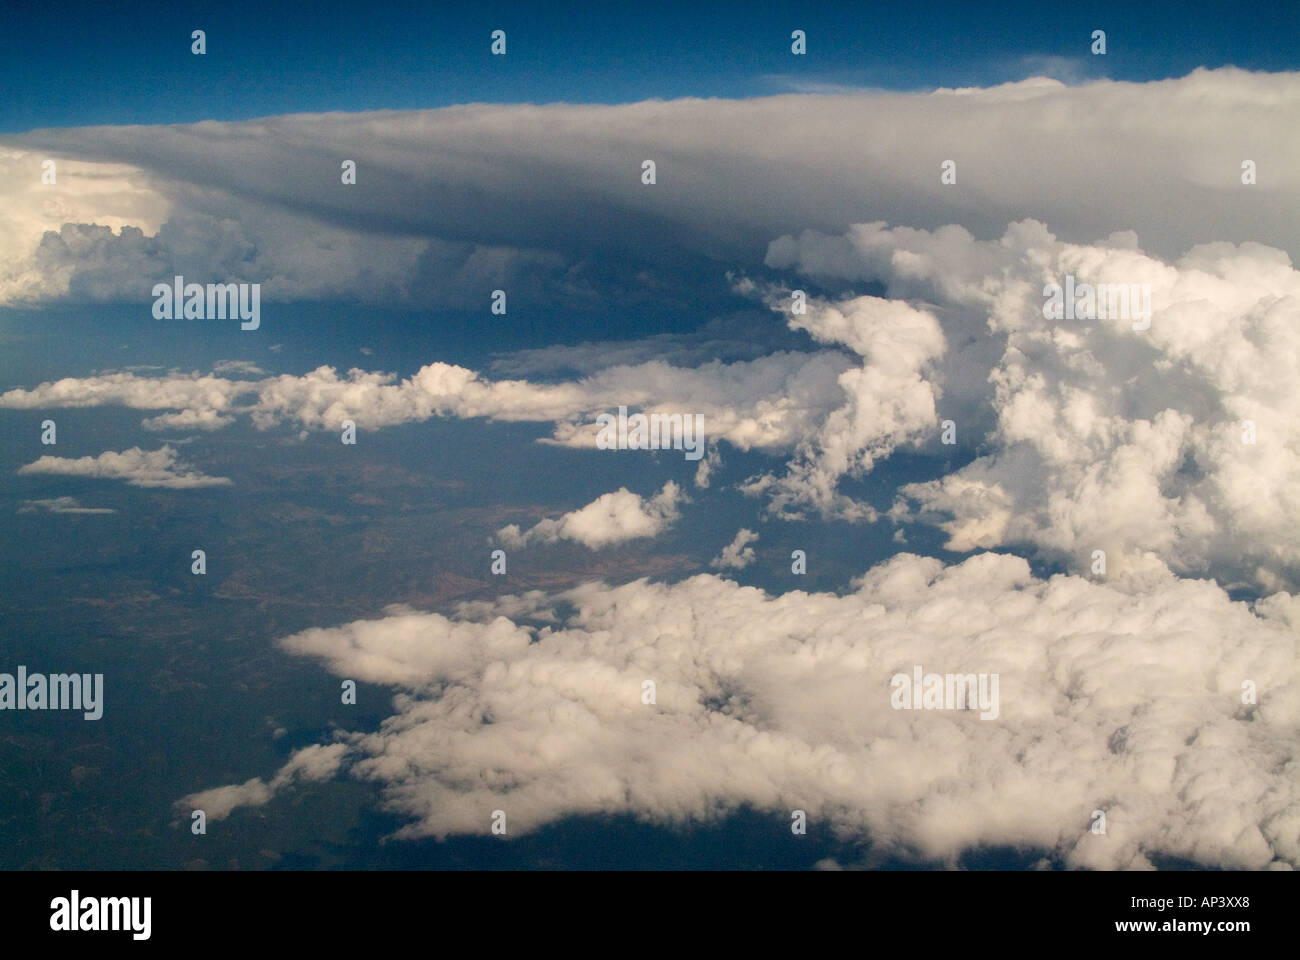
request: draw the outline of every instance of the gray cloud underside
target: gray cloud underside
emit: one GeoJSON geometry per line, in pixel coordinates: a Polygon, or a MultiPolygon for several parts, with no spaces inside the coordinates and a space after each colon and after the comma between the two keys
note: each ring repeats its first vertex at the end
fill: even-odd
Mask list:
{"type": "Polygon", "coordinates": [[[198,280],[263,281],[267,299],[349,297],[366,300],[481,303],[486,284],[513,283],[581,303],[594,293],[565,271],[594,251],[615,250],[669,266],[686,253],[729,263],[756,262],[770,238],[806,229],[834,232],[875,219],[932,229],[955,221],[984,236],[1028,215],[1044,221],[1068,241],[1087,242],[1120,229],[1136,230],[1155,254],[1175,256],[1192,240],[1255,240],[1299,252],[1300,183],[1287,174],[1300,150],[1300,75],[1248,73],[1230,68],[1148,83],[1102,81],[1072,88],[1041,79],[980,90],[785,96],[739,101],[692,99],[622,105],[466,106],[429,111],[282,116],[237,123],[43,130],[0,140],[8,203],[0,213],[7,275],[0,276],[0,302],[61,297],[144,300],[146,284],[182,268],[198,280]],[[56,187],[39,184],[39,162],[49,155],[71,164],[56,187]],[[92,231],[90,223],[142,226],[128,236],[92,231]],[[340,184],[340,162],[357,161],[357,185],[340,184]],[[957,162],[957,185],[940,184],[940,163],[957,162]],[[658,183],[640,183],[644,159],[657,161],[658,183]],[[1241,184],[1242,161],[1257,163],[1257,185],[1241,184]]]}

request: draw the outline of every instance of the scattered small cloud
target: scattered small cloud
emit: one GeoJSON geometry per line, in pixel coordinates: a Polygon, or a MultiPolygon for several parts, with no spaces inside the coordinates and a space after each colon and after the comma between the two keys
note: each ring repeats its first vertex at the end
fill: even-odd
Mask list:
{"type": "Polygon", "coordinates": [[[116,513],[116,509],[83,507],[76,498],[66,496],[57,498],[24,500],[22,505],[18,508],[17,513],[34,513],[42,511],[53,514],[86,515],[111,514],[116,513]]]}
{"type": "Polygon", "coordinates": [[[179,800],[176,807],[185,811],[202,810],[208,821],[224,821],[236,808],[265,805],[281,790],[296,781],[316,782],[328,779],[336,774],[346,752],[346,745],[340,744],[312,745],[297,751],[269,782],[256,777],[241,784],[224,786],[192,794],[179,800]]]}
{"type": "Polygon", "coordinates": [[[93,477],[122,480],[135,487],[186,489],[232,484],[228,478],[208,476],[178,460],[175,449],[167,445],[157,450],[149,451],[136,447],[120,452],[107,451],[96,457],[62,458],[47,455],[19,468],[18,473],[26,475],[38,474],[93,477]]]}
{"type": "Polygon", "coordinates": [[[746,529],[741,529],[732,542],[723,549],[721,555],[713,559],[710,565],[715,568],[728,569],[741,569],[752,563],[755,558],[755,551],[748,544],[755,542],[759,539],[759,535],[753,531],[746,529]]]}
{"type": "Polygon", "coordinates": [[[256,364],[249,361],[237,360],[222,360],[213,365],[213,372],[219,374],[243,374],[253,376],[264,376],[267,372],[256,364]]]}
{"type": "Polygon", "coordinates": [[[515,524],[498,530],[498,540],[507,547],[519,548],[531,543],[553,543],[563,539],[579,542],[592,550],[633,539],[654,537],[670,527],[679,518],[678,506],[687,498],[674,481],[668,481],[659,493],[650,498],[644,498],[623,488],[603,495],[584,507],[555,519],[544,519],[525,533],[515,524]]]}

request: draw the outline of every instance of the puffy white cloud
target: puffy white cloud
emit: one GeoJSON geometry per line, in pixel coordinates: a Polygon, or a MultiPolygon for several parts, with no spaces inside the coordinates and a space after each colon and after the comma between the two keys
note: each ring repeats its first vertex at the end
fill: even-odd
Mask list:
{"type": "Polygon", "coordinates": [[[1300,275],[1284,252],[1253,243],[1199,245],[1170,264],[1144,253],[1130,232],[1085,245],[1063,243],[1034,220],[1012,224],[999,240],[978,241],[960,226],[932,232],[865,223],[836,238],[810,233],[773,242],[768,263],[810,275],[885,282],[890,295],[930,301],[956,351],[935,367],[945,409],[966,445],[990,451],[956,473],[903,490],[924,518],[940,522],[954,551],[1025,543],[1076,570],[1089,568],[1092,550],[1105,550],[1112,567],[1137,567],[1155,558],[1180,572],[1251,581],[1268,590],[1296,583],[1300,565],[1300,431],[1293,412],[1300,406],[1300,275]],[[1046,284],[1065,285],[1068,275],[1079,283],[1150,287],[1150,329],[1135,310],[1123,318],[1046,319],[1046,284]]]}
{"type": "Polygon", "coordinates": [[[144,429],[152,431],[174,430],[201,430],[208,431],[220,429],[234,422],[234,417],[221,414],[210,408],[201,410],[187,409],[178,412],[162,414],[144,419],[141,424],[144,429]]]}
{"type": "Polygon", "coordinates": [[[244,807],[262,806],[269,802],[275,794],[262,778],[252,778],[242,784],[232,784],[214,788],[191,795],[178,801],[177,806],[193,810],[201,810],[208,820],[217,821],[224,820],[236,809],[244,807]]]}
{"type": "Polygon", "coordinates": [[[658,361],[611,367],[577,381],[538,383],[521,380],[489,380],[471,369],[434,361],[400,382],[393,374],[352,369],[344,377],[327,365],[300,376],[286,374],[257,380],[233,380],[217,376],[175,372],[156,377],[120,372],[42,383],[31,389],[15,388],[0,395],[0,408],[35,409],[113,405],[173,412],[143,421],[148,429],[224,426],[244,414],[260,429],[287,422],[311,429],[336,429],[345,418],[371,429],[442,416],[556,423],[554,443],[596,448],[596,414],[627,405],[647,412],[702,414],[709,439],[724,439],[740,448],[780,451],[794,445],[845,398],[836,378],[852,364],[844,354],[824,351],[813,353],[777,353],[751,361],[680,368],[658,361]]]}
{"type": "Polygon", "coordinates": [[[933,372],[934,362],[948,349],[940,324],[932,314],[901,301],[861,295],[838,303],[810,300],[805,313],[790,315],[790,326],[809,332],[819,342],[844,345],[862,358],[862,365],[844,371],[837,379],[844,400],[801,439],[784,476],[769,474],[751,479],[741,488],[749,493],[769,495],[773,513],[800,518],[805,507],[812,507],[823,516],[875,520],[875,511],[837,491],[842,477],[862,475],[905,442],[915,442],[936,425],[936,403],[939,392],[933,372]]]}
{"type": "Polygon", "coordinates": [[[208,476],[179,460],[175,449],[167,444],[157,450],[149,451],[136,447],[120,452],[107,451],[96,457],[64,458],[47,455],[19,468],[18,474],[41,474],[67,476],[82,476],[123,480],[134,486],[156,488],[187,489],[231,484],[229,478],[208,476]]]}
{"type": "MultiPolygon", "coordinates": [[[[915,442],[935,425],[936,386],[929,373],[947,347],[938,322],[931,314],[902,302],[861,295],[836,303],[813,300],[807,313],[789,317],[789,326],[832,348],[810,352],[778,351],[752,360],[710,361],[691,368],[654,360],[605,367],[574,381],[492,380],[464,367],[434,361],[401,382],[392,374],[351,369],[344,377],[327,365],[300,376],[286,374],[253,380],[174,372],[154,377],[124,371],[50,382],[0,393],[0,407],[27,409],[113,405],[170,411],[144,420],[145,429],[219,429],[243,415],[263,430],[287,422],[311,429],[337,429],[346,418],[371,429],[440,416],[485,417],[500,421],[554,421],[553,444],[589,448],[597,447],[596,415],[626,406],[645,412],[701,416],[708,440],[724,440],[739,449],[796,454],[784,475],[767,474],[750,479],[744,490],[769,495],[775,512],[798,517],[809,506],[821,514],[858,519],[875,517],[872,510],[837,493],[840,477],[865,473],[902,443],[915,442]]],[[[697,470],[696,484],[705,487],[718,458],[715,454],[697,470]]]]}
{"type": "Polygon", "coordinates": [[[722,461],[719,447],[715,444],[708,448],[704,457],[699,461],[693,483],[699,489],[708,489],[711,485],[713,474],[721,467],[722,461]]]}
{"type": "Polygon", "coordinates": [[[742,569],[754,561],[755,555],[753,548],[748,545],[759,540],[759,535],[753,531],[742,528],[730,544],[724,547],[720,555],[712,560],[710,566],[722,569],[742,569]]]}
{"type": "Polygon", "coordinates": [[[1256,868],[1300,863],[1300,778],[1296,774],[1300,695],[1295,673],[1300,604],[1282,593],[1252,607],[1233,601],[1213,582],[1162,577],[1133,592],[1067,575],[1039,581],[1020,558],[985,553],[953,567],[905,554],[871,570],[844,596],[796,591],[775,597],[707,574],[676,583],[587,584],[559,595],[531,594],[463,605],[456,618],[402,609],[382,619],[306,631],[283,640],[286,651],[320,658],[335,674],[394,686],[394,712],[377,731],[345,737],[351,775],[381,784],[388,808],[410,820],[400,836],[487,833],[492,809],[505,809],[515,835],[578,813],[632,814],[662,821],[704,820],[745,803],[784,819],[794,807],[828,823],[845,839],[870,839],[873,855],[951,861],[968,848],[1002,844],[1046,850],[1071,867],[1142,868],[1157,854],[1184,857],[1205,866],[1256,868]],[[976,711],[892,709],[890,677],[918,665],[928,672],[999,674],[998,719],[984,721],[976,711]],[[1094,809],[1108,813],[1104,837],[1089,831],[1094,809]],[[656,683],[656,704],[641,702],[645,679],[656,683]],[[1257,704],[1242,703],[1246,680],[1257,687],[1257,704]],[[526,628],[507,617],[553,625],[526,628]]]}
{"type": "MultiPolygon", "coordinates": [[[[74,271],[95,269],[95,254],[83,247],[69,249],[69,259],[63,267],[50,274],[51,263],[39,254],[47,233],[56,239],[66,224],[100,224],[103,231],[117,231],[126,240],[157,232],[174,208],[170,201],[148,185],[149,175],[131,165],[78,160],[0,146],[0,275],[0,304],[12,304],[66,294],[74,271]],[[54,159],[54,184],[42,183],[42,163],[54,159]]],[[[71,240],[74,245],[82,233],[74,227],[71,240]]]]}
{"type": "Polygon", "coordinates": [[[670,479],[655,496],[644,498],[623,488],[603,495],[585,506],[555,519],[544,519],[523,533],[516,524],[503,527],[497,535],[503,546],[521,548],[531,543],[552,543],[562,540],[576,541],[593,550],[634,539],[656,537],[679,519],[679,505],[687,499],[683,491],[670,479]]]}
{"type": "Polygon", "coordinates": [[[16,388],[0,394],[0,406],[12,409],[79,408],[113,405],[146,410],[170,409],[196,417],[221,416],[230,411],[239,397],[256,390],[256,382],[231,380],[211,375],[171,372],[161,376],[142,376],[133,371],[116,371],[79,378],[67,378],[43,383],[31,390],[16,388]]]}

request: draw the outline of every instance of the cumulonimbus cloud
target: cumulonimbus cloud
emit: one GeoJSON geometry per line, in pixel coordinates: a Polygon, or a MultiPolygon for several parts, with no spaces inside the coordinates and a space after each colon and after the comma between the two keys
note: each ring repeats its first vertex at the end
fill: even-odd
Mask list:
{"type": "Polygon", "coordinates": [[[956,349],[935,366],[943,392],[943,411],[964,444],[988,452],[938,480],[905,487],[895,517],[934,520],[946,531],[953,551],[1026,544],[1075,570],[1089,569],[1094,550],[1103,550],[1113,567],[1140,567],[1154,557],[1181,573],[1249,582],[1268,591],[1293,586],[1300,571],[1300,429],[1293,414],[1300,405],[1300,275],[1284,252],[1255,243],[1198,245],[1171,263],[1146,254],[1130,232],[1084,245],[1063,243],[1038,222],[1013,223],[997,240],[979,240],[957,225],[933,232],[865,223],[836,238],[810,233],[773,242],[768,264],[805,275],[886,283],[890,296],[927,301],[956,349]],[[1086,284],[1150,290],[1151,316],[1049,318],[1047,287],[1069,277],[1086,284]]]}
{"type": "Polygon", "coordinates": [[[40,130],[0,139],[0,303],[57,299],[146,301],[150,285],[180,272],[192,281],[261,282],[265,300],[353,299],[384,302],[464,299],[477,305],[494,286],[547,288],[551,299],[592,297],[568,272],[594,251],[615,248],[643,261],[671,262],[685,252],[737,264],[760,258],[768,238],[809,228],[829,233],[875,219],[932,229],[957,220],[979,235],[992,235],[1010,221],[1033,215],[1075,243],[1131,228],[1159,255],[1176,256],[1192,237],[1261,241],[1297,253],[1300,184],[1287,174],[1300,152],[1300,73],[1262,74],[1227,68],[1145,83],[1104,81],[1072,86],[1041,78],[984,89],[792,95],[738,101],[689,99],[618,105],[470,105],[427,111],[283,116],[233,123],[40,130]],[[63,164],[56,185],[40,182],[45,158],[63,164]],[[356,161],[357,184],[341,185],[340,164],[356,161]],[[639,181],[646,158],[658,164],[653,187],[639,181]],[[941,164],[956,163],[956,184],[941,183],[941,164]],[[1246,160],[1257,168],[1254,185],[1241,182],[1246,160]]]}
{"type": "Polygon", "coordinates": [[[539,593],[462,605],[456,618],[395,608],[384,618],[304,631],[281,641],[287,652],[320,659],[334,674],[395,687],[394,712],[377,731],[344,736],[351,775],[380,785],[387,807],[410,821],[399,834],[410,837],[489,832],[493,810],[504,809],[515,835],[572,814],[630,814],[665,821],[704,820],[745,803],[784,819],[795,808],[826,822],[845,840],[870,840],[873,856],[951,862],[974,847],[1004,845],[1040,850],[1069,867],[1142,868],[1163,854],[1223,868],[1294,867],[1300,860],[1300,779],[1296,775],[1300,695],[1295,673],[1300,606],[1286,593],[1251,606],[1233,601],[1214,582],[1165,578],[1132,592],[1070,575],[1038,580],[1020,558],[985,553],[950,568],[933,559],[902,554],[871,570],[844,596],[793,591],[777,597],[707,574],[676,583],[588,584],[556,596],[539,593]],[[992,721],[971,710],[899,710],[891,706],[891,677],[919,666],[928,672],[1000,675],[1000,710],[992,721]],[[1106,812],[1105,835],[1092,832],[1096,809],[1106,812]]]}

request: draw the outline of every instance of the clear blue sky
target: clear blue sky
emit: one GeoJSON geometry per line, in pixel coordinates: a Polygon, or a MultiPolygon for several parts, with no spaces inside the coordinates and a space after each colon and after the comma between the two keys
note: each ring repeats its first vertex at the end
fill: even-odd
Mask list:
{"type": "Polygon", "coordinates": [[[466,102],[625,102],[655,97],[763,95],[790,89],[793,82],[902,88],[986,84],[1021,78],[1042,64],[1068,75],[1139,79],[1182,75],[1200,65],[1283,71],[1300,67],[1300,1],[1274,0],[1253,4],[1222,2],[948,2],[696,3],[657,2],[403,3],[342,2],[101,3],[7,8],[0,32],[0,133],[52,126],[225,120],[293,112],[433,107],[466,102]],[[796,27],[808,32],[808,56],[791,56],[789,35],[796,27]],[[1088,36],[1098,27],[1107,31],[1108,55],[1092,57],[1088,36]],[[508,54],[491,57],[489,34],[496,28],[507,30],[508,54]],[[190,32],[199,27],[207,32],[207,55],[190,54],[190,32]]]}

